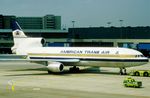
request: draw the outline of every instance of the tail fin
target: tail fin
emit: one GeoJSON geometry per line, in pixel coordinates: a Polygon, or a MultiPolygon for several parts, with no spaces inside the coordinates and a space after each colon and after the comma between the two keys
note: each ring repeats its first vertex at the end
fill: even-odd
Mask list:
{"type": "Polygon", "coordinates": [[[23,31],[22,30],[20,26],[17,21],[12,21],[12,25],[13,35],[14,38],[18,37],[16,38],[23,37],[27,37],[23,31]]]}
{"type": "Polygon", "coordinates": [[[12,29],[13,31],[17,29],[20,30],[22,30],[20,26],[17,21],[13,20],[12,21],[12,25],[11,23],[12,29]]]}
{"type": "Polygon", "coordinates": [[[26,55],[27,53],[27,51],[29,48],[42,47],[45,42],[44,40],[44,43],[42,38],[35,38],[27,37],[19,25],[16,21],[13,21],[12,24],[12,28],[13,32],[12,30],[13,35],[14,45],[11,49],[12,51],[12,53],[20,55],[26,55]]]}
{"type": "Polygon", "coordinates": [[[12,33],[14,42],[14,45],[11,49],[13,54],[14,52],[16,55],[16,51],[18,47],[21,42],[20,38],[27,38],[27,37],[23,31],[22,30],[20,26],[17,21],[15,21],[13,20],[11,24],[12,29],[12,33]]]}

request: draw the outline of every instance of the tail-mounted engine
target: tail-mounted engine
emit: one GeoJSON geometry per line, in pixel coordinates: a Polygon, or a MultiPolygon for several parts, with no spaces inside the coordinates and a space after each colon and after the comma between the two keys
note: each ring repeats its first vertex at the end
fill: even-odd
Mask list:
{"type": "Polygon", "coordinates": [[[46,43],[46,41],[42,38],[26,38],[24,42],[25,44],[25,45],[33,47],[37,47],[35,46],[40,47],[41,47],[45,45],[46,43]]]}

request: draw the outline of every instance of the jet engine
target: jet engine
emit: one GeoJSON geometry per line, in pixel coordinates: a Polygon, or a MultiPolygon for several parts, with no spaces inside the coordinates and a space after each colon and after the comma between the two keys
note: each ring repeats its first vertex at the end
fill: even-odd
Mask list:
{"type": "Polygon", "coordinates": [[[54,72],[62,72],[64,67],[65,66],[61,63],[57,62],[54,62],[50,63],[52,62],[48,63],[48,66],[47,67],[49,71],[54,72]]]}
{"type": "Polygon", "coordinates": [[[41,47],[45,45],[46,41],[42,38],[26,38],[24,42],[24,44],[25,44],[32,47],[32,46],[37,47],[35,46],[39,47],[40,46],[41,47]]]}
{"type": "Polygon", "coordinates": [[[31,47],[41,47],[45,46],[46,42],[45,39],[41,38],[15,38],[14,40],[15,42],[13,47],[11,49],[13,54],[14,52],[16,54],[17,53],[17,49],[21,48],[19,49],[23,50],[21,49],[26,49],[28,46],[28,48],[31,47]]]}

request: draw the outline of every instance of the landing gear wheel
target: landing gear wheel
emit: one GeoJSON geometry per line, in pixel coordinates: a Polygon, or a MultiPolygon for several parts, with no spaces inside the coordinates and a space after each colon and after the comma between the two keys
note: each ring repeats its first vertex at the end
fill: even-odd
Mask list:
{"type": "Polygon", "coordinates": [[[127,75],[126,70],[126,68],[120,68],[120,75],[127,75]]]}
{"type": "Polygon", "coordinates": [[[123,72],[121,67],[120,70],[120,75],[123,75],[123,72]]]}
{"type": "Polygon", "coordinates": [[[124,72],[124,75],[127,75],[126,68],[123,68],[124,72]]]}
{"type": "Polygon", "coordinates": [[[52,72],[48,70],[48,74],[51,74],[52,72]]]}
{"type": "Polygon", "coordinates": [[[78,67],[74,66],[70,68],[69,71],[75,73],[75,72],[79,72],[80,70],[78,67]]]}

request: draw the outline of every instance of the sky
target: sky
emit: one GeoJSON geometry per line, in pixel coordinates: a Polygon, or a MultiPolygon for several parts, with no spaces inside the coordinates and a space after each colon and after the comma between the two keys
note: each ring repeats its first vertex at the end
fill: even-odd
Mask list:
{"type": "Polygon", "coordinates": [[[150,0],[0,0],[0,14],[6,15],[25,16],[43,16],[47,14],[53,14],[57,16],[61,16],[62,20],[62,26],[67,28],[73,26],[72,21],[75,21],[74,25],[76,26],[74,27],[98,27],[105,26],[103,27],[110,26],[114,26],[118,27],[122,25],[123,26],[150,26],[150,0]],[[118,21],[120,20],[124,20],[122,22],[118,21]],[[108,25],[108,22],[112,23],[108,25]]]}

